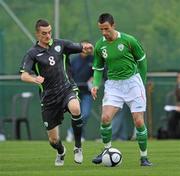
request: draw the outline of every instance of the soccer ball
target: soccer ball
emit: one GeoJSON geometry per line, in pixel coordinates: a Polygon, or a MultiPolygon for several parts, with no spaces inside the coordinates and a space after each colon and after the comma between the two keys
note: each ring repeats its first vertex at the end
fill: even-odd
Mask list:
{"type": "Polygon", "coordinates": [[[122,162],[122,155],[120,151],[118,149],[114,148],[110,148],[106,150],[105,150],[103,154],[102,155],[102,164],[105,166],[109,167],[113,167],[121,164],[122,162]]]}

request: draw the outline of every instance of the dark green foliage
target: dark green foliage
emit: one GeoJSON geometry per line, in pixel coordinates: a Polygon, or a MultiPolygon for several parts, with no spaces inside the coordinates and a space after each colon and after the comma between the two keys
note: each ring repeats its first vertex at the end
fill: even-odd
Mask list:
{"type": "MultiPolygon", "coordinates": [[[[100,13],[105,12],[109,12],[114,15],[117,29],[124,32],[131,34],[141,41],[147,53],[148,63],[148,71],[160,71],[175,70],[179,69],[178,61],[180,54],[180,47],[179,49],[180,41],[180,15],[179,11],[180,5],[179,0],[125,0],[115,0],[111,1],[107,0],[100,1],[94,0],[88,1],[90,0],[60,0],[60,37],[70,39],[77,42],[83,39],[89,39],[94,43],[101,35],[97,27],[97,19],[100,13]]],[[[25,52],[33,44],[24,34],[11,18],[7,14],[4,9],[0,6],[0,19],[1,23],[0,30],[3,31],[4,37],[4,61],[0,63],[4,63],[4,73],[9,74],[17,74],[21,60],[25,52]]],[[[34,24],[37,19],[42,18],[48,19],[54,27],[54,0],[35,0],[31,1],[25,0],[7,0],[5,1],[30,32],[34,35],[34,24]]]]}

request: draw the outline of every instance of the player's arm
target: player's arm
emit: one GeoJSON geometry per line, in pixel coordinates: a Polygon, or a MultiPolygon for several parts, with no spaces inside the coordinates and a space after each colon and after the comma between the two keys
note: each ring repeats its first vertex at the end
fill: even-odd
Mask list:
{"type": "Polygon", "coordinates": [[[68,40],[64,40],[65,52],[68,54],[73,54],[83,52],[89,54],[91,54],[93,51],[93,45],[90,43],[86,43],[88,42],[84,43],[85,42],[80,43],[75,43],[68,40]]]}
{"type": "Polygon", "coordinates": [[[21,68],[20,69],[21,76],[20,76],[22,81],[28,82],[32,83],[41,84],[44,82],[44,78],[42,76],[38,76],[30,74],[32,72],[32,68],[34,63],[33,58],[28,54],[26,54],[23,59],[21,68]]]}
{"type": "Polygon", "coordinates": [[[101,84],[103,76],[104,65],[104,61],[100,54],[99,53],[97,48],[95,48],[94,53],[93,68],[94,71],[93,76],[93,86],[91,90],[91,93],[93,97],[93,99],[96,99],[97,97],[97,92],[101,84]]]}
{"type": "Polygon", "coordinates": [[[93,81],[93,87],[91,89],[91,93],[93,97],[94,101],[97,97],[97,92],[100,86],[102,80],[103,74],[103,72],[102,71],[94,70],[93,81]]]}
{"type": "Polygon", "coordinates": [[[146,80],[147,68],[147,62],[146,55],[140,43],[134,38],[132,38],[131,42],[130,46],[131,44],[132,53],[137,63],[138,69],[139,72],[144,84],[146,84],[146,80]]]}
{"type": "Polygon", "coordinates": [[[82,42],[81,44],[83,47],[82,51],[83,53],[91,55],[93,53],[93,49],[94,49],[92,44],[87,42],[82,42]]]}
{"type": "Polygon", "coordinates": [[[27,72],[23,72],[22,74],[21,72],[21,80],[27,82],[39,84],[42,84],[44,81],[44,77],[40,76],[31,75],[27,72]]]}
{"type": "Polygon", "coordinates": [[[103,70],[96,70],[98,69],[94,70],[93,79],[93,87],[95,87],[99,88],[101,84],[103,76],[103,70]]]}
{"type": "Polygon", "coordinates": [[[143,57],[139,60],[137,60],[138,69],[144,84],[146,84],[147,75],[146,77],[147,73],[147,60],[145,54],[144,57],[143,57]]]}

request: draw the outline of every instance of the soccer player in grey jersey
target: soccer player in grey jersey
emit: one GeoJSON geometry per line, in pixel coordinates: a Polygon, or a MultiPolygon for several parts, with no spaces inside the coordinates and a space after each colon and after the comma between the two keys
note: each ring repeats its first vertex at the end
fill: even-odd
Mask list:
{"type": "MultiPolygon", "coordinates": [[[[98,24],[99,28],[103,36],[100,40],[97,41],[94,51],[94,61],[93,65],[94,71],[94,86],[91,91],[93,97],[95,100],[97,96],[97,92],[101,82],[104,66],[105,63],[107,66],[107,75],[108,79],[105,83],[105,87],[102,107],[101,126],[101,136],[104,144],[105,150],[111,147],[111,143],[112,131],[111,122],[114,116],[119,109],[122,109],[124,102],[128,105],[131,111],[137,133],[137,140],[139,145],[140,153],[140,162],[141,166],[150,166],[153,164],[148,161],[147,154],[147,131],[146,127],[144,123],[144,112],[146,108],[146,101],[145,90],[144,86],[146,79],[146,72],[147,68],[146,61],[146,56],[142,47],[138,41],[132,36],[115,30],[115,26],[113,16],[107,13],[99,15],[98,24]]],[[[102,161],[102,153],[95,158],[91,161],[96,164],[100,164],[102,161]]]]}
{"type": "Polygon", "coordinates": [[[51,25],[45,20],[41,19],[36,22],[35,28],[36,32],[37,42],[25,55],[22,62],[21,71],[21,80],[28,82],[38,84],[40,89],[40,93],[42,114],[43,121],[46,128],[50,144],[53,148],[57,150],[57,156],[55,162],[55,166],[62,166],[64,163],[64,158],[66,150],[65,146],[62,143],[59,134],[59,125],[62,123],[64,112],[68,110],[72,116],[72,125],[75,137],[74,155],[74,159],[76,163],[82,163],[83,159],[81,141],[82,121],[79,102],[74,91],[72,86],[64,69],[65,57],[70,54],[83,52],[87,52],[92,49],[92,44],[86,44],[74,43],[70,41],[66,40],[56,39],[52,39],[51,32],[51,25]]]}

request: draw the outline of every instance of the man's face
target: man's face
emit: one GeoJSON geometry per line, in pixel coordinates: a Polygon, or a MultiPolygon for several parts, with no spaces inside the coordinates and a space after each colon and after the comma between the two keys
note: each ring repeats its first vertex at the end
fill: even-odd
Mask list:
{"type": "Polygon", "coordinates": [[[51,40],[51,36],[52,36],[51,30],[52,30],[50,25],[46,27],[40,26],[38,31],[36,32],[36,36],[39,42],[45,45],[48,45],[50,40],[51,40]]]}
{"type": "Polygon", "coordinates": [[[106,23],[98,23],[98,26],[103,36],[109,41],[111,41],[113,37],[114,29],[114,25],[112,25],[108,22],[104,22],[106,23]]]}

